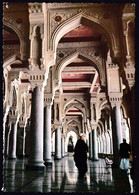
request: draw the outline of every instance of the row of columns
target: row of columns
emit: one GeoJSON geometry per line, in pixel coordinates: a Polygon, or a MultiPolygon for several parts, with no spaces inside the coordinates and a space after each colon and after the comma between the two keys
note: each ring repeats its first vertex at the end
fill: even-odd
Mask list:
{"type": "MultiPolygon", "coordinates": [[[[38,168],[39,169],[44,168],[44,164],[47,165],[52,164],[51,153],[51,105],[47,105],[44,109],[44,116],[43,113],[43,89],[39,87],[35,87],[33,92],[32,95],[32,102],[31,117],[31,121],[30,136],[29,134],[30,140],[30,146],[29,157],[27,167],[27,169],[32,169],[32,168],[36,169],[38,168]]],[[[8,131],[6,147],[7,151],[6,152],[9,158],[13,159],[16,158],[17,146],[17,122],[13,122],[10,126],[8,131]]],[[[61,131],[60,127],[56,129],[55,143],[55,159],[61,159],[62,156],[63,158],[65,154],[64,145],[64,136],[61,140],[61,131]]],[[[24,136],[22,145],[23,152],[23,156],[25,152],[25,134],[24,136]]]]}
{"type": "MultiPolygon", "coordinates": [[[[44,164],[46,165],[50,165],[52,164],[51,151],[51,105],[47,105],[44,109],[44,113],[43,110],[43,106],[44,108],[43,101],[43,88],[39,87],[35,87],[33,92],[32,95],[32,100],[31,119],[30,139],[30,149],[29,158],[28,162],[27,169],[44,169],[44,164]]],[[[64,156],[64,138],[61,139],[61,128],[60,126],[56,129],[55,134],[55,159],[61,159],[62,156],[64,156]]]]}
{"type": "Polygon", "coordinates": [[[98,137],[98,153],[111,154],[113,153],[113,150],[112,137],[110,129],[108,133],[108,131],[104,132],[101,133],[98,137]]]}
{"type": "MultiPolygon", "coordinates": [[[[116,105],[112,110],[112,130],[113,146],[113,165],[115,166],[119,166],[119,155],[120,143],[122,143],[122,135],[121,120],[120,105],[116,105]]],[[[94,160],[98,160],[98,150],[97,135],[97,131],[95,127],[89,134],[89,159],[94,160]]]]}
{"type": "Polygon", "coordinates": [[[26,123],[24,126],[22,123],[22,126],[16,118],[14,119],[16,120],[11,120],[9,126],[6,125],[4,137],[4,155],[10,159],[15,159],[19,154],[19,157],[25,157],[25,153],[26,137],[26,123]]]}
{"type": "MultiPolygon", "coordinates": [[[[51,154],[51,105],[45,107],[44,112],[43,111],[44,106],[43,103],[43,89],[39,87],[35,87],[35,88],[32,94],[32,100],[31,119],[30,140],[30,150],[28,163],[27,168],[37,167],[41,168],[44,167],[44,160],[46,164],[50,164],[52,163],[51,154]]],[[[113,150],[113,157],[114,164],[119,164],[119,150],[120,144],[122,141],[121,117],[120,110],[120,105],[119,107],[118,105],[113,108],[112,113],[112,118],[113,150]]],[[[93,160],[98,160],[98,146],[97,141],[96,128],[94,128],[89,134],[89,158],[93,160]]],[[[55,142],[55,159],[61,159],[62,156],[64,156],[64,143],[63,139],[61,144],[61,131],[60,127],[56,129],[55,142]],[[62,148],[61,146],[62,143],[62,148]]],[[[15,122],[11,124],[11,128],[10,132],[11,136],[12,134],[10,143],[11,143],[9,154],[9,157],[14,158],[16,158],[17,128],[17,122],[15,122]]],[[[9,142],[9,140],[6,141],[9,142]]]]}

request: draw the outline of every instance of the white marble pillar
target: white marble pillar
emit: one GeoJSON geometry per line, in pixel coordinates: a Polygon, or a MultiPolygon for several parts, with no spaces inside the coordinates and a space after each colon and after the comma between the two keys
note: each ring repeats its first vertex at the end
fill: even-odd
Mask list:
{"type": "Polygon", "coordinates": [[[94,129],[92,131],[92,159],[93,161],[97,161],[98,159],[98,150],[97,137],[97,131],[98,130],[94,129]]]}
{"type": "Polygon", "coordinates": [[[110,154],[110,137],[108,132],[106,132],[107,145],[107,154],[110,154]]]}
{"type": "Polygon", "coordinates": [[[61,139],[61,150],[62,156],[64,159],[65,155],[65,140],[63,136],[61,139]]]}
{"type": "Polygon", "coordinates": [[[24,128],[23,132],[24,130],[23,135],[23,152],[22,150],[23,154],[23,158],[25,155],[25,146],[26,134],[26,126],[24,126],[24,128]]]}
{"type": "Polygon", "coordinates": [[[17,138],[17,122],[12,123],[14,122],[12,122],[11,126],[10,139],[11,144],[10,142],[9,157],[8,155],[9,159],[15,159],[16,157],[16,152],[17,138]]]}
{"type": "Polygon", "coordinates": [[[9,151],[9,140],[11,129],[11,125],[10,125],[6,128],[5,137],[4,143],[5,141],[4,145],[5,151],[4,152],[6,157],[8,157],[9,151]]]}
{"type": "Polygon", "coordinates": [[[47,105],[44,109],[44,157],[45,165],[52,165],[51,150],[51,105],[47,105]]]}
{"type": "Polygon", "coordinates": [[[89,159],[92,159],[92,130],[89,134],[89,159]]]}
{"type": "Polygon", "coordinates": [[[23,125],[19,124],[17,136],[18,141],[17,142],[17,152],[18,158],[24,158],[25,156],[25,126],[22,124],[23,125]]]}
{"type": "Polygon", "coordinates": [[[53,132],[52,137],[52,153],[54,157],[55,151],[55,132],[53,132]]]}
{"type": "Polygon", "coordinates": [[[32,100],[31,117],[31,121],[30,138],[30,150],[28,164],[26,168],[28,169],[43,170],[45,166],[44,167],[43,160],[43,115],[43,104],[44,96],[43,98],[44,91],[42,87],[40,87],[36,86],[33,91],[32,96],[32,100]]]}
{"type": "Polygon", "coordinates": [[[122,135],[121,120],[120,105],[117,105],[113,108],[112,113],[112,128],[113,144],[113,166],[118,167],[119,165],[119,155],[120,143],[122,143],[122,135]]]}
{"type": "Polygon", "coordinates": [[[58,159],[56,160],[61,159],[61,130],[59,126],[56,130],[55,135],[55,159],[58,159]]]}

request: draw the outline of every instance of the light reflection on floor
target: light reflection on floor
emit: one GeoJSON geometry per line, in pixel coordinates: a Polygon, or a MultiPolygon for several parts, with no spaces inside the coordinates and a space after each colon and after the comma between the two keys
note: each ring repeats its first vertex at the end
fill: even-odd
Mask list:
{"type": "Polygon", "coordinates": [[[94,162],[90,160],[87,161],[88,165],[88,171],[85,176],[83,180],[78,179],[78,171],[76,167],[72,156],[66,157],[61,160],[53,160],[52,168],[48,167],[45,171],[31,171],[26,169],[27,159],[6,160],[4,163],[3,180],[3,186],[2,191],[11,192],[69,192],[107,192],[111,193],[115,192],[119,193],[124,192],[128,192],[133,193],[134,191],[133,185],[134,183],[131,177],[130,173],[127,175],[121,175],[120,170],[118,169],[113,169],[110,167],[106,166],[105,162],[102,158],[98,161],[94,162]]]}

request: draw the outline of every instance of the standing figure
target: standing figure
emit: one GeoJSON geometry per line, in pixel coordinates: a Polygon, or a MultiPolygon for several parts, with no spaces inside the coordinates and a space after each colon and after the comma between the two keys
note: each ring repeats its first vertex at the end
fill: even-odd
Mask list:
{"type": "Polygon", "coordinates": [[[81,133],[80,135],[80,139],[77,142],[75,146],[74,153],[74,158],[75,164],[78,169],[79,173],[79,178],[81,178],[82,179],[87,171],[87,157],[88,147],[84,140],[84,136],[85,138],[84,134],[81,133]]]}
{"type": "Polygon", "coordinates": [[[120,169],[125,172],[127,173],[127,172],[129,168],[129,155],[131,151],[130,145],[126,143],[126,139],[124,137],[123,139],[123,143],[120,144],[120,155],[121,159],[120,164],[120,169]]]}

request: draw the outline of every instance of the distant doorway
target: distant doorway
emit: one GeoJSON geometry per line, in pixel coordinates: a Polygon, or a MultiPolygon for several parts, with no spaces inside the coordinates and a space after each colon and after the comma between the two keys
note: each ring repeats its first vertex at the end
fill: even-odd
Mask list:
{"type": "Polygon", "coordinates": [[[73,137],[71,136],[69,137],[68,146],[68,152],[73,152],[74,148],[73,141],[73,137]]]}

